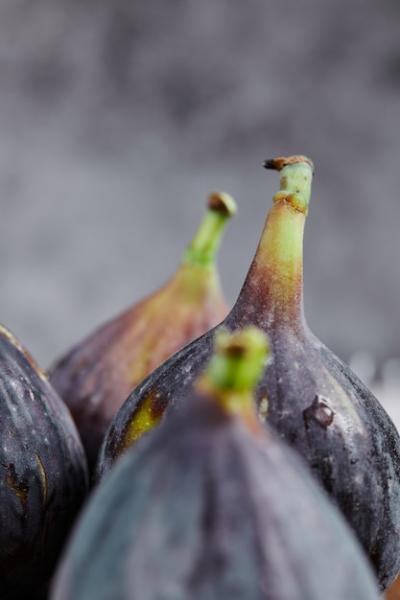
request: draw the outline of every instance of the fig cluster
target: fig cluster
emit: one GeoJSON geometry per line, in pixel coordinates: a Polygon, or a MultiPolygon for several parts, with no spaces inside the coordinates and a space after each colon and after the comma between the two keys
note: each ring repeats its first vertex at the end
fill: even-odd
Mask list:
{"type": "MultiPolygon", "coordinates": [[[[227,223],[237,210],[235,202],[227,193],[214,193],[209,196],[206,212],[175,273],[163,286],[110,321],[62,355],[45,374],[13,335],[0,326],[0,599],[110,600],[375,600],[394,583],[400,570],[400,435],[379,402],[357,376],[312,333],[305,319],[303,296],[303,236],[310,203],[314,164],[307,157],[299,155],[266,160],[265,167],[280,172],[280,186],[273,198],[257,250],[235,305],[229,310],[222,292],[215,258],[227,223]]],[[[396,582],[387,595],[395,599],[396,582]]]]}
{"type": "Polygon", "coordinates": [[[196,600],[216,598],[261,599],[335,600],[342,598],[368,600],[377,599],[376,583],[352,533],[298,456],[268,428],[264,429],[256,415],[253,388],[265,364],[265,336],[257,329],[247,328],[236,334],[220,333],[216,340],[216,350],[204,376],[197,381],[196,390],[188,396],[183,410],[147,436],[123,458],[97,491],[84,514],[65,555],[54,589],[53,600],[68,600],[140,598],[178,598],[196,600]]]}

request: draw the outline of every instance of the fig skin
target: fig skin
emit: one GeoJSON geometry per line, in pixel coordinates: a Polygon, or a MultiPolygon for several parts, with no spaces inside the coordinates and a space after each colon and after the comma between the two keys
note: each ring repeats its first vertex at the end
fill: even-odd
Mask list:
{"type": "MultiPolygon", "coordinates": [[[[274,360],[266,370],[257,390],[257,402],[261,421],[268,413],[268,421],[290,445],[301,454],[354,529],[376,572],[381,589],[387,588],[400,570],[400,441],[398,433],[390,418],[375,397],[353,372],[312,334],[304,318],[302,251],[304,222],[307,214],[313,168],[312,163],[302,156],[291,162],[281,158],[269,161],[267,167],[281,168],[281,189],[275,196],[256,254],[236,304],[220,326],[234,331],[250,324],[260,327],[270,338],[274,360]]],[[[98,476],[107,471],[118,456],[135,441],[136,422],[145,407],[148,413],[164,414],[169,405],[179,408],[189,396],[194,380],[203,369],[211,354],[214,331],[205,334],[177,353],[148,377],[128,398],[114,419],[104,442],[99,459],[98,476]]]]}
{"type": "Polygon", "coordinates": [[[49,374],[51,383],[69,407],[78,428],[87,454],[90,470],[94,468],[103,437],[112,419],[132,389],[176,351],[221,321],[227,314],[228,308],[223,296],[215,263],[215,258],[226,223],[236,211],[236,205],[233,199],[225,193],[214,193],[209,196],[207,212],[196,234],[186,250],[182,263],[171,279],[161,288],[103,326],[73,348],[50,369],[49,374]]]}
{"type": "Polygon", "coordinates": [[[1,432],[0,463],[0,599],[5,600],[20,600],[24,598],[42,597],[66,537],[87,492],[88,480],[86,460],[81,442],[68,410],[52,388],[46,377],[28,353],[8,330],[0,325],[0,428],[1,432]]]}
{"type": "Polygon", "coordinates": [[[53,590],[52,600],[160,600],[166,598],[200,600],[237,598],[243,600],[378,600],[377,588],[370,567],[350,529],[297,455],[268,428],[264,431],[255,413],[253,396],[237,386],[237,379],[226,389],[216,388],[215,383],[206,379],[186,403],[186,407],[142,439],[135,448],[129,450],[94,494],[75,531],[59,569],[53,590]]]}

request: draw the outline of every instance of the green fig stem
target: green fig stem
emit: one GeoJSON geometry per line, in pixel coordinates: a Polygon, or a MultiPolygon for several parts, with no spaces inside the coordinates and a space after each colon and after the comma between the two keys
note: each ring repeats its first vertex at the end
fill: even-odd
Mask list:
{"type": "Polygon", "coordinates": [[[272,169],[280,172],[280,189],[275,195],[273,199],[274,203],[283,202],[289,203],[292,207],[301,212],[307,214],[311,193],[311,187],[314,168],[313,162],[307,157],[299,155],[288,157],[280,157],[265,161],[264,166],[267,169],[272,169]]]}
{"type": "Polygon", "coordinates": [[[255,327],[248,327],[231,333],[225,330],[220,330],[215,337],[215,346],[214,353],[206,371],[200,382],[200,388],[217,401],[227,414],[238,416],[242,416],[245,420],[258,423],[255,402],[255,389],[264,371],[269,355],[269,347],[267,336],[259,329],[255,327]]]}
{"type": "Polygon", "coordinates": [[[304,323],[303,304],[303,239],[304,227],[310,199],[313,170],[313,162],[304,156],[294,156],[286,158],[282,157],[266,161],[264,167],[280,171],[280,188],[273,198],[274,203],[268,214],[263,232],[251,267],[233,312],[242,324],[251,322],[269,331],[271,323],[279,324],[285,322],[292,324],[304,323]],[[251,315],[248,313],[251,306],[251,315]]]}
{"type": "Polygon", "coordinates": [[[214,265],[215,258],[220,245],[225,227],[230,218],[236,213],[237,208],[234,199],[226,193],[215,193],[210,195],[208,202],[208,209],[194,237],[185,252],[183,262],[185,264],[196,265],[204,267],[209,267],[214,265]]]}

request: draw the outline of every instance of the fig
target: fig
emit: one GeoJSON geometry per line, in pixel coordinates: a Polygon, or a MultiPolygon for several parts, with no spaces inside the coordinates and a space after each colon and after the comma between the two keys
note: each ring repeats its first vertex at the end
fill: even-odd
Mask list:
{"type": "Polygon", "coordinates": [[[181,264],[172,278],[161,288],[103,326],[93,334],[73,348],[50,369],[50,381],[70,409],[79,431],[87,454],[90,468],[94,466],[102,439],[111,420],[132,389],[152,371],[176,351],[218,323],[226,316],[228,309],[222,294],[215,262],[216,255],[226,223],[236,211],[235,201],[226,193],[214,193],[209,196],[207,211],[197,232],[186,250],[181,264]]]}
{"type": "Polygon", "coordinates": [[[289,600],[377,600],[377,588],[371,569],[351,530],[297,455],[269,429],[265,431],[256,414],[253,389],[264,368],[266,353],[266,336],[253,327],[231,334],[220,332],[216,342],[216,352],[205,373],[197,383],[185,408],[141,440],[119,463],[97,490],[74,533],[56,578],[52,600],[204,599],[289,600]]]}
{"type": "Polygon", "coordinates": [[[39,597],[46,587],[67,534],[86,494],[88,483],[86,459],[77,431],[67,408],[49,384],[47,378],[28,353],[8,330],[0,326],[0,429],[1,433],[0,462],[0,599],[5,600],[39,597]]]}
{"type": "MultiPolygon", "coordinates": [[[[400,568],[400,439],[392,421],[374,396],[349,368],[313,335],[305,320],[303,306],[303,271],[302,258],[303,232],[309,204],[314,164],[302,155],[287,158],[281,157],[267,162],[265,167],[280,171],[280,190],[275,195],[254,259],[235,305],[221,325],[231,331],[247,325],[257,326],[269,334],[274,360],[265,371],[257,390],[258,417],[263,420],[268,412],[268,421],[290,445],[299,451],[352,526],[373,564],[382,589],[392,582],[400,568]]],[[[213,332],[208,332],[169,359],[132,392],[114,419],[104,442],[99,461],[99,475],[106,471],[115,459],[142,434],[144,414],[150,415],[147,424],[149,429],[153,425],[152,414],[159,416],[172,404],[179,405],[190,396],[189,388],[210,357],[213,332]]]]}

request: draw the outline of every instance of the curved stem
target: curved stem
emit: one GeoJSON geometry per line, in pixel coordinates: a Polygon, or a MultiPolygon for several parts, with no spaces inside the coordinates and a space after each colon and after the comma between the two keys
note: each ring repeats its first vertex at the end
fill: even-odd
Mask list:
{"type": "Polygon", "coordinates": [[[195,235],[186,250],[184,256],[183,263],[208,267],[213,264],[221,242],[223,232],[228,221],[237,212],[236,204],[232,197],[224,193],[214,193],[210,195],[208,203],[208,209],[195,235]]]}

